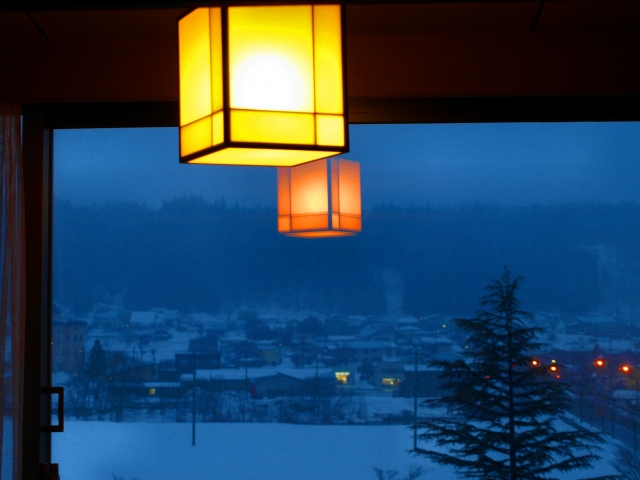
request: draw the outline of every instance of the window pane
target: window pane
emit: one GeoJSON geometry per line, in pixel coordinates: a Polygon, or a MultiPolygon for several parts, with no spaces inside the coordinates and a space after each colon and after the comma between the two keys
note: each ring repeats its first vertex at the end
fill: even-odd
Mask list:
{"type": "MultiPolygon", "coordinates": [[[[406,477],[412,467],[424,469],[424,478],[456,479],[454,472],[413,454],[413,421],[445,416],[446,411],[429,409],[421,402],[443,395],[442,383],[430,361],[462,359],[468,346],[454,318],[474,316],[487,283],[500,276],[504,265],[524,279],[521,291],[522,309],[533,313],[536,325],[544,329],[540,361],[558,360],[564,380],[573,385],[576,399],[561,428],[572,428],[583,420],[633,447],[633,405],[638,385],[635,374],[618,369],[618,364],[639,365],[640,309],[640,125],[633,123],[578,123],[566,124],[384,125],[350,126],[352,152],[343,156],[361,163],[362,233],[342,238],[292,238],[278,234],[277,169],[178,164],[178,129],[68,130],[55,132],[53,314],[53,384],[65,386],[65,433],[53,435],[53,456],[65,480],[212,478],[376,479],[374,468],[406,477]],[[596,370],[595,357],[607,359],[609,370],[596,370]]],[[[612,447],[607,443],[595,470],[561,476],[568,479],[614,473],[612,447]]]]}

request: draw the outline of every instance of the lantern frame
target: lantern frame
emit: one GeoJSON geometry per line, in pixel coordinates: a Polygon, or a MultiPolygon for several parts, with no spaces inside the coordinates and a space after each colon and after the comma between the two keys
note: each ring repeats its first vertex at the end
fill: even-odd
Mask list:
{"type": "MultiPolygon", "coordinates": [[[[222,71],[221,75],[222,86],[222,108],[194,121],[183,124],[182,117],[182,85],[180,89],[181,100],[180,111],[180,163],[199,164],[289,167],[349,152],[349,137],[347,101],[346,36],[346,10],[344,4],[303,4],[199,7],[191,10],[178,18],[178,23],[200,8],[206,8],[211,15],[211,9],[220,9],[222,71]],[[230,36],[229,10],[236,8],[254,8],[299,7],[306,6],[311,7],[311,25],[314,26],[315,16],[315,7],[333,6],[339,8],[340,20],[340,42],[342,95],[341,114],[325,113],[316,109],[316,78],[313,79],[313,88],[311,94],[314,99],[312,112],[303,112],[313,116],[313,129],[315,144],[303,143],[241,141],[232,139],[232,110],[239,111],[290,113],[301,113],[288,110],[244,110],[231,107],[230,36]],[[214,144],[214,132],[211,133],[212,145],[183,155],[183,128],[211,116],[212,129],[214,121],[213,116],[222,112],[222,141],[214,144]],[[318,145],[318,125],[317,115],[342,117],[343,145],[318,145]],[[217,161],[214,154],[232,149],[239,149],[246,153],[247,160],[235,161],[217,161]],[[264,160],[255,158],[261,153],[269,158],[264,160]],[[203,161],[208,157],[211,161],[203,161]]],[[[312,45],[314,63],[316,55],[316,40],[313,36],[312,45]]],[[[209,67],[209,82],[213,83],[213,66],[209,67]]],[[[181,72],[180,84],[184,82],[181,72]]],[[[315,35],[312,27],[311,35],[315,35]]],[[[316,75],[313,69],[311,75],[316,75]]]]}

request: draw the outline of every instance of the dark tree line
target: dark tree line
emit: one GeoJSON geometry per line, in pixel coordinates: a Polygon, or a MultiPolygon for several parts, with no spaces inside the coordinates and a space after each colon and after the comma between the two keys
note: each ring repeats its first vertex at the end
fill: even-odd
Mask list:
{"type": "Polygon", "coordinates": [[[134,203],[116,203],[103,206],[75,207],[68,203],[56,203],[54,214],[54,298],[59,304],[80,314],[90,310],[96,302],[121,303],[128,309],[146,309],[159,306],[187,311],[233,311],[236,307],[275,304],[288,308],[314,308],[330,313],[357,314],[383,314],[386,310],[385,271],[395,271],[403,280],[405,313],[417,315],[432,313],[471,314],[484,280],[505,263],[527,274],[528,281],[522,295],[533,310],[589,311],[609,302],[638,302],[634,293],[640,286],[640,205],[569,204],[543,207],[505,207],[474,205],[458,207],[377,207],[364,215],[364,231],[356,237],[317,240],[286,238],[276,232],[276,209],[227,206],[224,201],[210,202],[198,197],[168,200],[158,210],[134,203]],[[602,269],[602,258],[609,262],[602,269]]]}

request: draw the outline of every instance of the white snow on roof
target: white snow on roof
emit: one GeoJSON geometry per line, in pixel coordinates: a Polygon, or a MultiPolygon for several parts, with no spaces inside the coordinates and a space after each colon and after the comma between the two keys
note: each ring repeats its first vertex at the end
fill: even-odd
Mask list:
{"type": "MultiPolygon", "coordinates": [[[[440,368],[428,366],[429,365],[418,365],[417,370],[420,372],[425,372],[427,371],[432,372],[438,372],[442,371],[440,368]]],[[[406,372],[413,372],[417,369],[415,369],[415,365],[411,364],[405,364],[407,365],[403,365],[403,370],[406,372]]]]}
{"type": "Polygon", "coordinates": [[[328,342],[332,342],[351,341],[356,340],[357,337],[354,335],[329,335],[327,336],[327,340],[328,342]]]}
{"type": "Polygon", "coordinates": [[[379,349],[396,348],[397,346],[394,342],[372,341],[348,341],[346,342],[339,342],[339,348],[362,349],[379,349]]]}
{"type": "Polygon", "coordinates": [[[424,331],[420,328],[409,325],[407,325],[396,329],[396,332],[407,333],[416,333],[424,331]]]}
{"type": "Polygon", "coordinates": [[[154,382],[144,382],[143,385],[146,388],[178,388],[181,386],[181,382],[161,382],[158,381],[154,382]]]}
{"type": "Polygon", "coordinates": [[[588,323],[610,323],[615,321],[614,317],[608,315],[596,314],[595,313],[590,315],[584,316],[577,316],[577,320],[588,323]]]}
{"type": "Polygon", "coordinates": [[[161,308],[157,308],[159,309],[152,309],[158,312],[158,318],[162,320],[175,320],[178,318],[179,314],[178,310],[172,310],[161,308]]]}
{"type": "Polygon", "coordinates": [[[450,338],[442,336],[425,335],[419,337],[420,342],[424,344],[452,344],[453,342],[450,338]]]}
{"type": "Polygon", "coordinates": [[[613,398],[617,400],[631,400],[635,401],[637,397],[637,392],[634,390],[617,390],[612,393],[613,398]]]}
{"type": "MultiPolygon", "coordinates": [[[[196,369],[196,380],[213,380],[217,379],[230,380],[242,380],[247,377],[252,380],[281,374],[300,379],[312,379],[316,377],[316,368],[300,368],[274,367],[266,367],[262,368],[248,368],[246,372],[244,368],[234,369],[196,369]]],[[[318,368],[318,376],[321,378],[334,378],[334,369],[324,368],[318,368]]],[[[193,373],[186,373],[181,376],[181,381],[193,381],[193,373]]]]}
{"type": "Polygon", "coordinates": [[[226,324],[226,319],[219,317],[215,317],[209,313],[203,312],[194,313],[190,314],[190,316],[194,322],[203,324],[204,325],[222,324],[226,324]]]}
{"type": "Polygon", "coordinates": [[[402,316],[404,317],[400,317],[397,321],[398,324],[417,324],[419,320],[415,317],[411,316],[402,316]]]}
{"type": "Polygon", "coordinates": [[[135,311],[131,313],[130,322],[138,324],[142,326],[151,326],[155,324],[157,317],[157,313],[153,311],[135,311]]]}
{"type": "Polygon", "coordinates": [[[586,335],[578,334],[558,334],[551,338],[542,337],[541,341],[549,345],[553,348],[560,350],[571,351],[592,351],[596,346],[607,352],[619,353],[635,349],[633,340],[624,340],[601,338],[597,338],[586,335]]]}
{"type": "Polygon", "coordinates": [[[233,343],[234,342],[247,341],[246,335],[243,331],[239,330],[234,330],[232,331],[228,331],[223,334],[225,335],[220,336],[219,339],[222,343],[224,341],[233,343]]]}

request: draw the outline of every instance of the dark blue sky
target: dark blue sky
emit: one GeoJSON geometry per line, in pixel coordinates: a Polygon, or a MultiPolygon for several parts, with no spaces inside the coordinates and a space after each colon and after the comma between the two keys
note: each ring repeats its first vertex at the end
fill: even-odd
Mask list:
{"type": "MultiPolygon", "coordinates": [[[[575,201],[599,201],[603,202],[640,201],[640,123],[608,123],[528,124],[389,125],[354,125],[350,127],[351,151],[342,157],[359,161],[361,166],[363,205],[365,209],[380,203],[434,205],[476,202],[509,205],[545,204],[575,201]]],[[[156,207],[166,198],[195,194],[212,200],[222,197],[230,204],[237,202],[242,205],[276,205],[275,168],[229,167],[179,164],[177,128],[152,129],[55,131],[55,197],[76,204],[104,203],[111,201],[138,201],[156,207]]]]}

